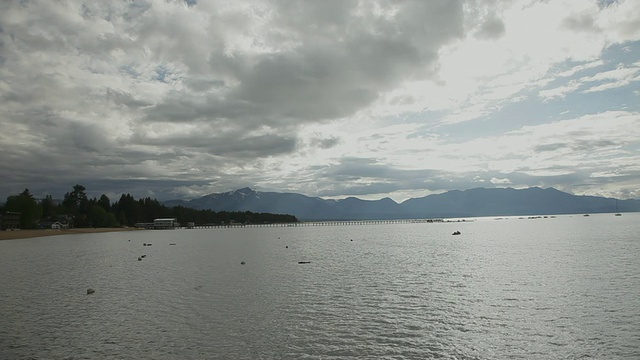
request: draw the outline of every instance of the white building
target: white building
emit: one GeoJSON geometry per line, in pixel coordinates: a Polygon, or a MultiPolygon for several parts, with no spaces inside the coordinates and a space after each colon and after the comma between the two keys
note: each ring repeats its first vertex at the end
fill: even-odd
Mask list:
{"type": "Polygon", "coordinates": [[[154,219],[154,229],[172,229],[176,228],[180,226],[176,218],[157,218],[159,219],[154,219]]]}

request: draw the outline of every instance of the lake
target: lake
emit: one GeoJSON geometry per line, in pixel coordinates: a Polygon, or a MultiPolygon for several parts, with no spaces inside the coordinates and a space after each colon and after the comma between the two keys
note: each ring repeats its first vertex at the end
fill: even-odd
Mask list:
{"type": "Polygon", "coordinates": [[[472,359],[640,359],[640,213],[626,213],[619,217],[608,214],[561,216],[545,219],[481,218],[466,222],[337,226],[163,230],[48,237],[0,242],[0,359],[472,359]],[[87,295],[87,288],[95,288],[95,294],[87,295]]]}

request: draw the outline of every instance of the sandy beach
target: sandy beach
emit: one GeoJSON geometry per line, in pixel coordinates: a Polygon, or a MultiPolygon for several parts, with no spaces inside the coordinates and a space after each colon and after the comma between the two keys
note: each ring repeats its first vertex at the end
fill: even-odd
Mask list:
{"type": "Polygon", "coordinates": [[[31,238],[49,236],[61,235],[82,234],[109,232],[136,231],[140,229],[134,228],[76,228],[72,229],[62,229],[58,230],[50,229],[24,230],[0,231],[0,240],[7,240],[31,238]]]}

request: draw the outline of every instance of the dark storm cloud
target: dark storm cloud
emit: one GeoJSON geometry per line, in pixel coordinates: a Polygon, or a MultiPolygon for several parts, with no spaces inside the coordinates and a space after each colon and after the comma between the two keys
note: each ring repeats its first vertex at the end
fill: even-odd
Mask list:
{"type": "MultiPolygon", "coordinates": [[[[316,189],[332,195],[429,189],[435,191],[473,182],[452,172],[427,169],[404,169],[393,162],[406,163],[403,150],[396,151],[390,136],[382,135],[377,139],[355,138],[355,134],[381,122],[375,108],[393,91],[403,88],[407,82],[434,81],[442,85],[440,56],[471,36],[499,41],[508,30],[499,8],[508,2],[447,0],[425,1],[199,1],[76,1],[0,1],[0,164],[0,196],[22,190],[32,183],[44,192],[48,183],[52,193],[79,183],[96,188],[125,190],[127,182],[136,191],[168,195],[174,187],[176,193],[194,195],[248,185],[279,186],[275,190],[316,189]],[[382,158],[373,159],[373,148],[382,158]],[[352,133],[341,132],[343,126],[352,133]]],[[[620,146],[605,139],[582,142],[569,140],[538,146],[534,152],[569,151],[595,151],[620,146]]],[[[567,14],[566,26],[585,31],[596,21],[585,15],[567,14]]],[[[517,182],[516,175],[494,172],[491,177],[517,182]]],[[[410,97],[419,107],[420,87],[410,97]]],[[[633,32],[634,19],[623,25],[633,32]]]]}
{"type": "Polygon", "coordinates": [[[397,12],[392,22],[382,17],[357,16],[354,2],[299,2],[293,7],[289,3],[281,8],[279,13],[283,28],[289,31],[292,39],[303,38],[314,39],[299,44],[294,52],[285,52],[257,58],[255,64],[238,74],[239,86],[231,92],[231,97],[257,105],[259,111],[279,117],[311,121],[344,117],[351,114],[376,99],[379,93],[392,87],[408,77],[424,75],[425,71],[436,58],[435,49],[461,33],[461,3],[453,1],[431,3],[427,5],[418,2],[400,3],[381,3],[397,12]]]}
{"type": "Polygon", "coordinates": [[[144,118],[145,122],[158,122],[181,123],[199,122],[212,124],[217,123],[230,123],[234,128],[241,127],[252,127],[265,123],[278,124],[278,119],[266,116],[258,110],[259,106],[255,104],[229,99],[230,100],[221,99],[215,96],[202,96],[195,94],[188,96],[184,93],[171,93],[168,98],[144,110],[145,117],[144,118]]]}
{"type": "Polygon", "coordinates": [[[597,32],[602,31],[597,26],[593,17],[587,14],[579,14],[581,15],[576,15],[568,17],[564,20],[564,26],[574,31],[597,32]]]}
{"type": "Polygon", "coordinates": [[[407,170],[380,163],[376,159],[368,158],[343,158],[336,164],[308,169],[316,174],[313,177],[318,179],[320,196],[335,196],[340,194],[357,195],[362,195],[376,193],[387,193],[399,190],[416,189],[428,189],[428,183],[438,176],[439,172],[431,170],[407,170]],[[329,189],[323,189],[326,184],[329,189]]]}
{"type": "MultiPolygon", "coordinates": [[[[260,54],[250,57],[229,57],[224,55],[216,45],[209,54],[209,75],[223,71],[229,82],[221,79],[199,82],[187,80],[193,89],[209,89],[215,85],[220,90],[206,95],[193,94],[185,89],[172,93],[148,111],[146,118],[152,121],[182,121],[231,119],[251,127],[255,121],[290,125],[341,118],[352,114],[375,100],[380,92],[387,90],[410,77],[425,76],[430,65],[437,59],[437,47],[461,34],[461,3],[456,1],[437,2],[426,5],[415,2],[399,3],[381,3],[384,7],[397,12],[393,20],[370,15],[371,9],[358,9],[355,2],[299,2],[274,5],[279,6],[269,33],[265,34],[265,41],[272,41],[276,34],[296,44],[290,51],[260,54]],[[358,11],[365,11],[360,17],[358,11]]],[[[172,39],[169,46],[183,47],[183,43],[176,44],[172,39]]]]}
{"type": "Polygon", "coordinates": [[[498,18],[492,17],[485,21],[481,26],[479,30],[476,35],[478,38],[485,39],[495,39],[501,37],[505,32],[505,26],[503,22],[498,18]]]}
{"type": "Polygon", "coordinates": [[[317,137],[310,140],[310,145],[313,147],[317,147],[323,149],[329,149],[339,144],[341,140],[339,138],[332,136],[328,136],[330,137],[324,138],[317,137]]]}
{"type": "Polygon", "coordinates": [[[122,91],[107,88],[106,91],[107,100],[111,101],[117,105],[123,105],[131,109],[144,108],[153,105],[151,102],[138,99],[133,94],[122,91]]]}
{"type": "Polygon", "coordinates": [[[216,130],[211,130],[210,135],[199,131],[195,134],[191,134],[162,137],[161,138],[137,137],[131,139],[139,144],[150,145],[157,147],[189,149],[193,151],[204,151],[209,154],[220,156],[230,156],[244,158],[253,158],[271,156],[290,152],[294,150],[297,142],[295,137],[272,134],[254,136],[250,135],[236,134],[231,137],[226,134],[216,134],[216,130]]]}

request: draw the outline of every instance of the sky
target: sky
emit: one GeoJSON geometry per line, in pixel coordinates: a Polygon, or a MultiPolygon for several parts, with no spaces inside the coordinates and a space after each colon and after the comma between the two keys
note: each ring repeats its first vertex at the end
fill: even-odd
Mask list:
{"type": "Polygon", "coordinates": [[[627,0],[345,1],[341,0],[295,1],[138,0],[118,1],[44,0],[10,0],[0,2],[0,199],[29,189],[35,196],[60,198],[76,184],[85,186],[90,197],[105,194],[115,201],[122,193],[165,200],[186,199],[248,187],[260,191],[291,192],[328,198],[393,199],[399,201],[455,189],[551,187],[577,195],[640,199],[640,0],[627,0]]]}

